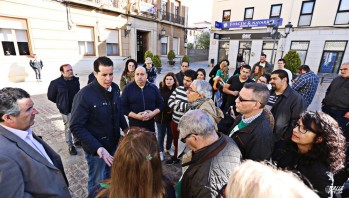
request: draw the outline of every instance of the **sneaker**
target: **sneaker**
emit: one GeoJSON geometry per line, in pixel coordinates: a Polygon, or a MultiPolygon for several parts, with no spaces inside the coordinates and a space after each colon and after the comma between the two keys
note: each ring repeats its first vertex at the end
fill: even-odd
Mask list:
{"type": "Polygon", "coordinates": [[[77,155],[77,151],[75,147],[72,145],[73,146],[69,146],[69,151],[70,155],[77,155]]]}
{"type": "Polygon", "coordinates": [[[164,156],[163,152],[160,152],[160,157],[161,161],[164,161],[164,156]]]}
{"type": "Polygon", "coordinates": [[[180,162],[180,160],[178,159],[174,159],[174,157],[170,158],[172,159],[166,161],[166,164],[170,164],[168,165],[172,164],[176,164],[180,162]]]}
{"type": "Polygon", "coordinates": [[[172,157],[174,156],[174,151],[172,149],[171,147],[171,149],[164,151],[172,157]]]}

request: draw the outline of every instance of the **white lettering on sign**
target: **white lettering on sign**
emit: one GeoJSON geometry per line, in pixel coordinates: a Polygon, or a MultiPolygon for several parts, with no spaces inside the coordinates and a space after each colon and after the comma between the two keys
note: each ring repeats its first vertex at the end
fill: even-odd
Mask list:
{"type": "Polygon", "coordinates": [[[251,34],[242,34],[242,38],[245,39],[251,39],[251,34]]]}

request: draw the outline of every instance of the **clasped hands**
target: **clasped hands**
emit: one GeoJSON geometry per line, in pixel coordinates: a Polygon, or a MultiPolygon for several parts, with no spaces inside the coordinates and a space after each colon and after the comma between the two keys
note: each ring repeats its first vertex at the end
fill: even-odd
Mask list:
{"type": "Polygon", "coordinates": [[[145,110],[145,111],[137,113],[137,115],[138,119],[143,121],[147,121],[153,118],[154,116],[153,117],[153,112],[149,110],[145,110]]]}

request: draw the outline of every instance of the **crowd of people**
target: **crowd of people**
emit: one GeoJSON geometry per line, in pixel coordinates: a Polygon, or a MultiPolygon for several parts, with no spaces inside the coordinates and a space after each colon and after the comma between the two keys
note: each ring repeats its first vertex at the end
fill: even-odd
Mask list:
{"type": "MultiPolygon", "coordinates": [[[[205,69],[192,70],[188,61],[182,61],[178,73],[168,72],[156,86],[157,71],[152,64],[151,58],[147,58],[143,66],[137,66],[137,61],[133,59],[126,60],[125,68],[121,75],[120,86],[113,82],[113,61],[107,57],[99,57],[94,61],[93,70],[88,85],[80,89],[79,78],[74,77],[72,66],[68,64],[60,65],[61,76],[50,83],[47,95],[48,99],[55,103],[62,117],[65,128],[65,138],[70,155],[77,155],[76,145],[82,147],[88,167],[88,187],[89,197],[289,197],[332,197],[340,194],[345,197],[347,192],[344,187],[349,176],[346,146],[349,131],[349,63],[343,63],[340,68],[340,75],[332,81],[322,102],[322,111],[311,112],[307,110],[315,95],[319,80],[306,64],[299,67],[298,76],[294,78],[291,72],[285,67],[286,61],[279,58],[276,70],[266,60],[266,54],[261,54],[260,61],[251,66],[239,60],[239,67],[230,77],[228,60],[221,60],[209,74],[210,80],[207,82],[205,69]],[[176,184],[171,183],[168,177],[162,171],[163,162],[168,165],[182,163],[182,175],[176,184]]],[[[24,89],[8,87],[0,90],[0,197],[70,197],[69,184],[64,172],[62,161],[56,152],[32,131],[32,127],[37,111],[29,94],[24,89]]]]}

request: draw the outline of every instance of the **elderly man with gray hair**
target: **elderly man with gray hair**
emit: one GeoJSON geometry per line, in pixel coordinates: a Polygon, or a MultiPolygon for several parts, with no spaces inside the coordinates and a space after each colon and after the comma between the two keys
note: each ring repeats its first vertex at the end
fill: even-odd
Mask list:
{"type": "Polygon", "coordinates": [[[223,189],[222,188],[227,184],[231,171],[241,163],[241,153],[235,142],[230,138],[220,133],[217,133],[217,126],[213,118],[209,114],[201,110],[197,109],[195,110],[191,110],[182,116],[178,125],[182,142],[186,143],[188,147],[192,150],[192,157],[190,161],[182,165],[184,167],[188,166],[179,183],[180,187],[178,194],[179,197],[215,197],[219,196],[223,189]]]}
{"type": "Polygon", "coordinates": [[[236,119],[234,124],[229,131],[229,136],[236,142],[240,149],[242,153],[243,159],[249,159],[257,161],[261,161],[270,159],[273,149],[274,144],[274,140],[273,131],[271,127],[268,119],[263,109],[267,103],[269,96],[269,91],[266,85],[259,83],[246,83],[239,93],[238,97],[235,102],[236,102],[236,109],[240,114],[236,119]]]}
{"type": "Polygon", "coordinates": [[[189,104],[189,109],[200,109],[208,113],[215,121],[218,124],[220,120],[224,117],[223,112],[217,107],[215,105],[211,98],[212,98],[212,88],[210,84],[206,81],[204,80],[199,80],[197,79],[193,81],[193,82],[187,90],[187,96],[189,104]]]}

